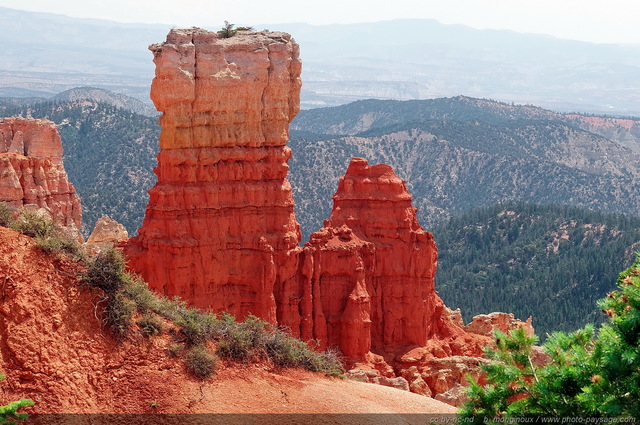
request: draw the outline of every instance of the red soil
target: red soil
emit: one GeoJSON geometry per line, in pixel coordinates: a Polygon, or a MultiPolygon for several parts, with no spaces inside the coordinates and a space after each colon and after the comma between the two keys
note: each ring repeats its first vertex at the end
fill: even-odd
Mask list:
{"type": "Polygon", "coordinates": [[[81,288],[75,278],[79,266],[68,260],[60,260],[43,253],[30,238],[0,226],[0,373],[8,377],[0,383],[0,405],[20,398],[32,398],[36,405],[24,410],[31,413],[342,413],[455,413],[453,407],[419,395],[387,387],[334,378],[302,370],[276,370],[264,364],[222,363],[216,375],[202,382],[188,375],[181,360],[167,356],[166,347],[172,342],[168,335],[146,338],[136,333],[119,344],[108,333],[100,321],[101,297],[99,292],[81,288]]]}

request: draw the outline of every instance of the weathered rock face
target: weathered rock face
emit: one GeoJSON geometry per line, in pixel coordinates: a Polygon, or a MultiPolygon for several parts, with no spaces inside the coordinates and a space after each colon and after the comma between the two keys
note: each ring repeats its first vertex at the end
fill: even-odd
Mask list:
{"type": "Polygon", "coordinates": [[[327,227],[311,235],[310,240],[305,246],[301,261],[299,280],[288,287],[276,288],[276,298],[278,302],[278,322],[292,330],[293,334],[305,340],[318,340],[320,350],[330,346],[339,347],[344,354],[353,357],[362,356],[371,349],[371,304],[373,300],[367,287],[367,271],[375,266],[375,245],[361,239],[347,226],[333,227],[327,227]]]}
{"type": "Polygon", "coordinates": [[[73,186],[69,181],[62,162],[63,149],[56,125],[50,121],[42,119],[29,119],[12,117],[0,120],[0,200],[14,207],[33,205],[45,209],[58,224],[77,229],[81,227],[81,204],[73,186]]]}
{"type": "Polygon", "coordinates": [[[521,328],[525,330],[526,334],[530,336],[534,334],[534,330],[532,326],[532,317],[529,317],[525,322],[515,319],[514,315],[510,313],[495,312],[485,315],[478,315],[472,318],[472,322],[465,327],[466,332],[493,337],[496,330],[498,330],[506,334],[515,329],[521,328]]]}
{"type": "Polygon", "coordinates": [[[276,294],[279,304],[278,321],[301,335],[302,339],[317,339],[327,344],[340,346],[344,353],[352,357],[362,357],[369,351],[382,352],[413,345],[422,346],[432,335],[447,336],[451,334],[452,323],[443,319],[444,305],[433,289],[437,260],[437,250],[432,235],[421,228],[416,219],[416,211],[404,182],[385,164],[370,166],[365,159],[354,158],[340,181],[334,200],[333,210],[323,229],[311,235],[311,241],[305,245],[301,270],[301,293],[286,291],[276,294]]]}
{"type": "Polygon", "coordinates": [[[92,232],[85,244],[85,247],[90,255],[96,255],[101,252],[117,246],[124,245],[127,241],[129,237],[128,233],[124,226],[111,218],[107,215],[103,215],[96,223],[92,232]]]}
{"type": "Polygon", "coordinates": [[[170,296],[180,296],[195,306],[229,312],[241,318],[251,313],[273,322],[277,319],[273,289],[296,277],[300,232],[294,215],[291,188],[286,178],[291,150],[285,146],[288,139],[288,124],[299,111],[300,71],[299,49],[288,34],[275,32],[240,33],[229,39],[218,38],[216,33],[194,28],[186,30],[171,30],[165,43],[151,46],[156,66],[156,76],[152,84],[151,98],[162,115],[156,186],[150,190],[150,200],[139,235],[131,239],[126,251],[132,269],[142,275],[150,286],[170,296]]]}

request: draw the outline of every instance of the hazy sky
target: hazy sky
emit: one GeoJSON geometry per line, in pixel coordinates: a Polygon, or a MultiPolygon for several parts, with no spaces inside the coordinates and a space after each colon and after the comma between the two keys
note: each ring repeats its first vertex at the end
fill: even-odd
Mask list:
{"type": "Polygon", "coordinates": [[[302,22],[316,24],[366,22],[405,18],[432,18],[448,24],[463,24],[478,28],[494,28],[553,35],[559,37],[595,42],[640,43],[640,0],[385,0],[132,0],[0,0],[0,5],[17,9],[57,13],[77,17],[108,19],[123,22],[161,23],[182,26],[200,26],[212,29],[218,28],[226,20],[238,25],[255,26],[266,24],[302,22]]]}

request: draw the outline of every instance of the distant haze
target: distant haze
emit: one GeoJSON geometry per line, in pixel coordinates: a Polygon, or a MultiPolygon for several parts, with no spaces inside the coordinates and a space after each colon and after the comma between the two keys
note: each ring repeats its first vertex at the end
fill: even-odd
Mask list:
{"type": "MultiPolygon", "coordinates": [[[[429,99],[462,95],[538,105],[558,111],[571,111],[640,116],[640,45],[597,44],[503,30],[480,30],[460,25],[447,25],[429,19],[399,19],[372,23],[318,25],[302,24],[269,24],[266,29],[290,32],[299,44],[303,63],[301,105],[303,109],[338,105],[361,99],[429,99]]],[[[0,7],[0,44],[3,48],[3,59],[0,63],[0,97],[51,97],[57,93],[77,87],[96,87],[135,97],[150,105],[149,93],[154,67],[148,45],[164,41],[171,26],[164,24],[126,24],[103,20],[70,18],[56,14],[27,12],[0,7]]],[[[219,25],[207,28],[215,31],[219,25]]]]}
{"type": "Polygon", "coordinates": [[[640,44],[640,32],[636,29],[640,18],[640,3],[636,0],[610,0],[606,2],[591,0],[355,0],[307,0],[303,2],[288,0],[188,0],[101,0],[95,1],[75,0],[0,0],[0,6],[32,11],[54,13],[83,18],[106,19],[121,22],[156,23],[183,26],[219,27],[225,20],[242,25],[263,25],[294,22],[314,24],[353,23],[412,18],[417,19],[434,19],[447,24],[461,24],[480,29],[506,29],[522,32],[552,35],[556,37],[600,43],[631,43],[640,44]]]}

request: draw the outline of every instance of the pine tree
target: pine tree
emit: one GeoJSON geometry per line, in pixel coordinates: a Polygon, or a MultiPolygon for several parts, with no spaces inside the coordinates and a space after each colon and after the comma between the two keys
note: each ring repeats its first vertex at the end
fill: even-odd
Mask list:
{"type": "Polygon", "coordinates": [[[520,329],[513,331],[508,336],[497,332],[495,348],[486,349],[487,357],[494,361],[483,367],[488,385],[482,386],[470,377],[469,401],[461,407],[461,417],[472,423],[502,422],[506,418],[514,419],[509,423],[520,423],[517,418],[548,417],[625,417],[640,418],[640,254],[634,264],[619,276],[617,283],[619,290],[611,292],[598,303],[609,319],[596,334],[592,324],[570,334],[559,332],[553,333],[543,346],[551,360],[545,365],[536,368],[533,359],[533,348],[536,338],[528,336],[520,329]]]}
{"type": "MultiPolygon", "coordinates": [[[[20,400],[12,402],[6,405],[0,407],[0,425],[5,425],[14,424],[16,420],[22,420],[27,418],[29,416],[25,413],[20,413],[16,411],[23,407],[35,405],[33,401],[29,399],[20,399],[20,400]]],[[[0,379],[4,379],[6,377],[4,375],[0,375],[0,379]]]]}

